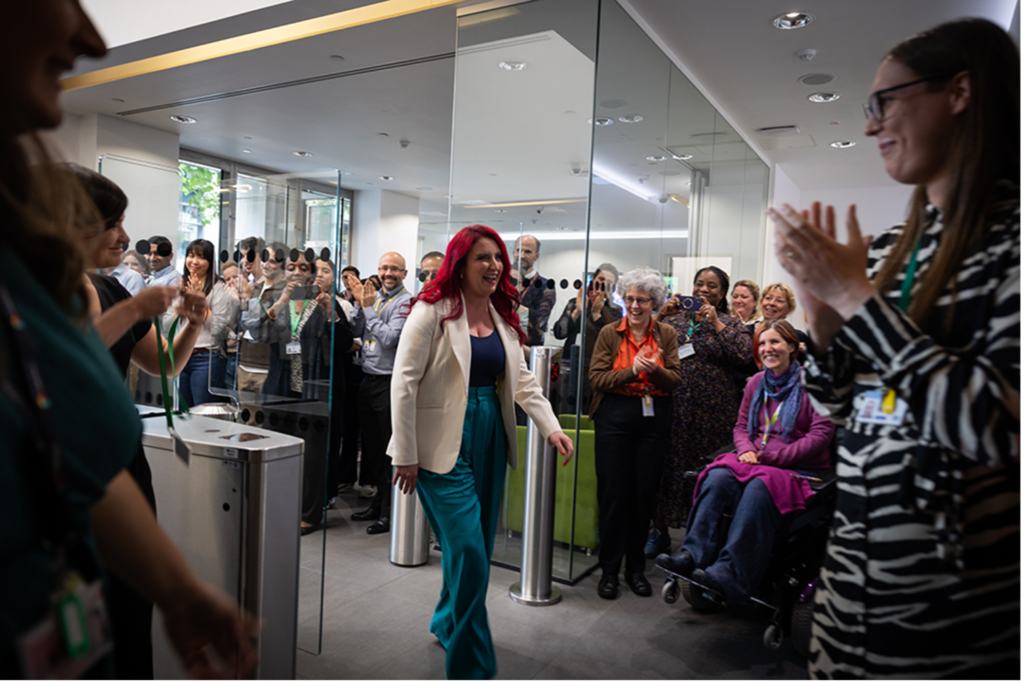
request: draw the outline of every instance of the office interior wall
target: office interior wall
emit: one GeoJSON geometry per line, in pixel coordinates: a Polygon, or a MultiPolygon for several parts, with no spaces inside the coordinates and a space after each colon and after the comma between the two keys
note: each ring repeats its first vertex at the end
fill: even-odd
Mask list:
{"type": "Polygon", "coordinates": [[[385,190],[359,190],[354,193],[352,223],[352,264],[358,268],[363,279],[376,272],[379,257],[387,252],[397,252],[405,258],[408,274],[404,282],[409,291],[415,291],[414,283],[418,257],[419,199],[401,193],[385,190]]]}

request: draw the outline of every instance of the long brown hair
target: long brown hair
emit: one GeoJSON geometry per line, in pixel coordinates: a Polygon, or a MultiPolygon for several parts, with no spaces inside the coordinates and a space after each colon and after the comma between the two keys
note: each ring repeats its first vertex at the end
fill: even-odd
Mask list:
{"type": "MultiPolygon", "coordinates": [[[[945,23],[909,38],[892,48],[886,56],[908,67],[921,77],[953,75],[966,71],[970,81],[970,99],[967,108],[958,118],[947,156],[952,186],[944,212],[943,236],[934,260],[911,303],[907,314],[920,326],[924,326],[943,291],[956,277],[964,260],[978,248],[988,228],[991,214],[1008,208],[1010,203],[997,200],[997,186],[1000,181],[1009,181],[1015,190],[1013,200],[1019,201],[1020,165],[1020,58],[1016,47],[1003,29],[987,20],[970,18],[945,23]]],[[[906,264],[925,226],[927,198],[925,186],[918,186],[913,195],[909,217],[903,232],[875,278],[875,284],[879,291],[889,291],[906,264]]],[[[940,90],[946,82],[937,82],[929,87],[940,90]]]]}

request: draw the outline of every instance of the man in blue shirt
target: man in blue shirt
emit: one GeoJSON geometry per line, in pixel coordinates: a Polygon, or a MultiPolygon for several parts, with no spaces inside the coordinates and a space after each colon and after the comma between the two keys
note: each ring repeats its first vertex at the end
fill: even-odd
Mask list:
{"type": "Polygon", "coordinates": [[[147,286],[170,286],[179,287],[182,277],[172,265],[174,255],[172,242],[165,236],[158,235],[151,237],[148,241],[150,245],[150,253],[146,256],[152,272],[147,286]]]}
{"type": "Polygon", "coordinates": [[[359,390],[359,414],[363,434],[362,465],[369,468],[377,490],[368,508],[351,516],[355,520],[375,520],[367,529],[368,534],[389,533],[392,485],[392,471],[391,458],[385,453],[392,434],[390,399],[390,386],[400,334],[407,317],[412,296],[402,283],[407,274],[405,259],[399,253],[389,252],[380,257],[377,273],[384,287],[378,292],[368,280],[364,285],[350,273],[345,274],[346,285],[350,288],[358,304],[349,323],[354,337],[363,338],[361,354],[364,378],[359,390]]]}

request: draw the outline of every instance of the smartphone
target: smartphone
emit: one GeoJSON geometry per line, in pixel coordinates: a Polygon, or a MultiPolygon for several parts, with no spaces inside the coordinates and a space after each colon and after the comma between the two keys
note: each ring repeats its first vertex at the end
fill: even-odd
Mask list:
{"type": "Polygon", "coordinates": [[[685,296],[680,294],[676,296],[679,303],[679,309],[681,310],[695,312],[699,310],[703,305],[703,301],[700,297],[690,296],[685,296]]]}

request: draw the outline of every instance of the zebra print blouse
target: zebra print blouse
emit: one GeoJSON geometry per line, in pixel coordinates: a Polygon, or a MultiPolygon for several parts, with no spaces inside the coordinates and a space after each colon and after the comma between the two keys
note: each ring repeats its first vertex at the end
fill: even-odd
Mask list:
{"type": "MultiPolygon", "coordinates": [[[[876,294],[845,325],[823,358],[808,361],[804,381],[816,409],[847,430],[839,450],[837,507],[816,597],[810,670],[813,677],[914,677],[1019,675],[1020,639],[1020,472],[1019,468],[1020,298],[1019,187],[1005,187],[1005,208],[997,212],[982,246],[965,260],[956,281],[949,284],[922,331],[898,307],[903,274],[889,291],[876,294]],[[857,422],[867,392],[892,387],[909,406],[903,425],[893,426],[857,422]],[[954,286],[957,304],[950,314],[954,286]]],[[[930,206],[920,248],[915,290],[934,259],[943,227],[941,210],[930,206]]],[[[904,227],[899,225],[877,238],[869,250],[868,273],[873,279],[904,227]]]]}

